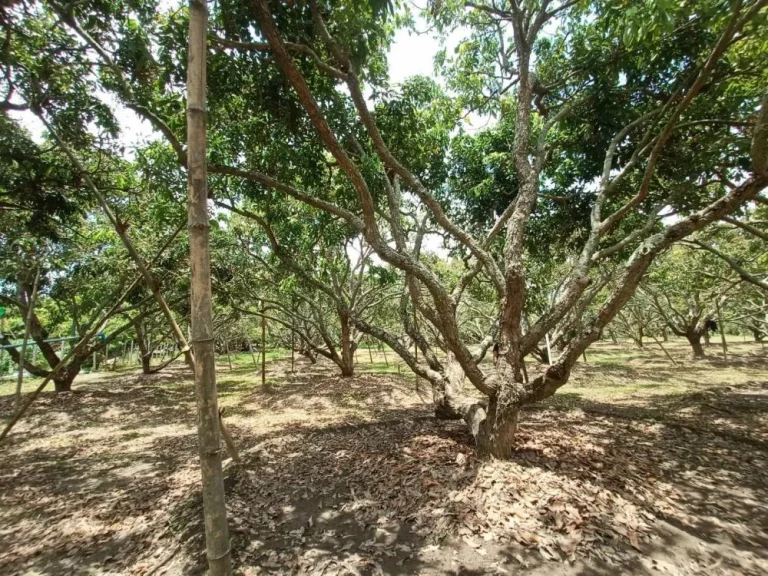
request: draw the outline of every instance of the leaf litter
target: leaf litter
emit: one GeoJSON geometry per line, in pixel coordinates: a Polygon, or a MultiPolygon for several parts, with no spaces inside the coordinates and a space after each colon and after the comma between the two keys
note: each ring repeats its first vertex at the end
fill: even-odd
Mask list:
{"type": "MultiPolygon", "coordinates": [[[[228,466],[226,484],[235,564],[242,574],[329,574],[428,573],[430,568],[476,563],[486,573],[504,573],[543,564],[600,563],[617,568],[642,557],[650,569],[679,574],[761,574],[766,572],[766,454],[704,427],[693,429],[633,415],[620,405],[609,416],[579,409],[563,411],[551,405],[529,411],[522,417],[514,456],[508,461],[479,458],[461,424],[434,421],[425,406],[402,395],[395,407],[372,403],[371,413],[345,412],[342,419],[299,417],[266,430],[257,428],[264,400],[250,397],[243,404],[257,405],[230,426],[246,462],[240,467],[228,466]],[[697,553],[680,560],[657,559],[657,551],[668,546],[669,525],[696,536],[697,553]],[[724,549],[700,545],[706,538],[721,543],[724,549]],[[722,552],[729,547],[739,550],[736,561],[722,552]]],[[[168,392],[155,389],[123,390],[135,409],[120,415],[124,422],[134,419],[156,432],[139,441],[126,437],[137,423],[105,438],[99,429],[80,431],[80,442],[58,437],[54,445],[31,425],[23,441],[13,447],[18,464],[0,475],[4,507],[18,518],[0,530],[0,571],[10,574],[44,564],[59,566],[50,573],[79,573],[71,568],[89,563],[92,572],[105,574],[196,573],[205,569],[204,540],[192,428],[181,426],[183,408],[172,403],[148,420],[146,409],[168,392]],[[156,456],[147,469],[132,459],[149,450],[156,456]],[[83,482],[73,493],[62,487],[67,482],[83,482]],[[109,483],[89,482],[92,477],[109,479],[109,483]],[[125,451],[105,458],[117,446],[125,451]],[[36,513],[45,523],[29,520],[36,513]]],[[[86,392],[52,400],[46,415],[56,423],[120,406],[120,388],[111,395],[86,392]]],[[[375,395],[380,379],[369,377],[347,382],[325,378],[323,384],[346,399],[348,387],[375,395]]],[[[739,390],[739,394],[763,395],[764,386],[739,390]]],[[[293,408],[305,410],[299,395],[293,408]]],[[[706,405],[719,401],[705,393],[706,405]]]]}

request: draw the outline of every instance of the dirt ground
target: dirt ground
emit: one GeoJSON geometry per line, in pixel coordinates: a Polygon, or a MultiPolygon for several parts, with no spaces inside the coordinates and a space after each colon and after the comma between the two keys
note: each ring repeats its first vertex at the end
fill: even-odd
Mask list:
{"type": "MultiPolygon", "coordinates": [[[[477,457],[462,423],[437,422],[431,416],[428,388],[388,358],[358,351],[360,376],[347,380],[336,377],[332,366],[299,362],[294,376],[286,359],[268,363],[268,384],[262,388],[249,356],[237,357],[232,371],[224,358],[219,368],[219,388],[226,421],[243,456],[243,466],[225,465],[234,562],[239,574],[525,574],[554,576],[628,574],[768,574],[768,359],[760,344],[733,341],[726,362],[713,344],[707,360],[691,362],[682,343],[668,343],[675,365],[655,345],[642,351],[629,344],[598,344],[559,395],[523,414],[513,460],[499,461],[477,457]]],[[[44,394],[0,448],[0,574],[44,575],[95,574],[203,574],[205,563],[196,450],[194,391],[189,372],[178,365],[148,378],[131,369],[79,377],[71,394],[44,394]]],[[[13,398],[0,395],[0,419],[9,418],[13,398]]]]}

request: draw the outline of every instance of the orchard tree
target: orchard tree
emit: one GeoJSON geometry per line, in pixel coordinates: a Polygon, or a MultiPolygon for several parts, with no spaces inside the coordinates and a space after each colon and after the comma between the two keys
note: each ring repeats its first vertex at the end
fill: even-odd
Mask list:
{"type": "Polygon", "coordinates": [[[220,206],[230,209],[235,215],[231,223],[232,229],[249,261],[234,272],[227,294],[230,305],[239,312],[264,318],[294,332],[311,359],[315,355],[323,356],[337,365],[343,377],[354,376],[355,352],[363,335],[354,320],[367,320],[380,305],[393,297],[393,278],[386,270],[371,265],[372,249],[359,237],[349,237],[349,229],[322,214],[316,214],[299,204],[288,202],[279,207],[271,205],[266,216],[219,201],[220,206]]]}
{"type": "Polygon", "coordinates": [[[703,251],[698,251],[686,246],[675,246],[655,262],[641,286],[641,291],[650,301],[658,314],[666,325],[675,335],[686,338],[692,349],[692,355],[695,360],[705,357],[702,339],[708,340],[709,331],[716,331],[718,319],[718,307],[724,308],[731,301],[740,297],[738,290],[741,280],[722,262],[703,251]]]}

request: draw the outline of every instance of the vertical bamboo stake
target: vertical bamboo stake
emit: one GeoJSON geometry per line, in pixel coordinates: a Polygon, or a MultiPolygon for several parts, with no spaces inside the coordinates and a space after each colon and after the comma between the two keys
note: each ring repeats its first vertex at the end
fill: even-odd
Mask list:
{"type": "Polygon", "coordinates": [[[716,299],[715,301],[718,320],[719,331],[720,333],[723,352],[723,357],[726,362],[727,360],[727,345],[721,313],[720,308],[719,299],[716,299]]]}
{"type": "Polygon", "coordinates": [[[264,386],[266,381],[265,375],[266,355],[266,346],[265,342],[266,328],[266,321],[264,316],[265,308],[264,302],[262,299],[261,304],[261,345],[262,353],[261,374],[262,386],[264,386]]]}
{"type": "Polygon", "coordinates": [[[19,360],[19,369],[13,409],[14,413],[17,412],[20,406],[23,383],[24,363],[25,357],[30,331],[30,325],[36,299],[40,275],[40,267],[38,266],[33,283],[32,292],[27,303],[28,308],[25,320],[24,336],[22,342],[19,360]]]}
{"type": "MultiPolygon", "coordinates": [[[[417,315],[415,305],[414,303],[413,317],[414,331],[414,333],[417,329],[417,315]]],[[[414,339],[414,347],[415,355],[414,353],[415,361],[417,364],[418,362],[418,345],[416,339],[414,339]]]]}
{"type": "Polygon", "coordinates": [[[259,372],[258,371],[258,366],[253,349],[252,341],[251,341],[249,336],[248,344],[249,342],[249,348],[253,363],[255,371],[259,372]]]}
{"type": "Polygon", "coordinates": [[[547,349],[548,360],[549,366],[552,366],[551,349],[549,336],[548,332],[545,336],[546,345],[547,349]]]}
{"type": "Polygon", "coordinates": [[[130,350],[128,360],[129,365],[131,363],[132,363],[134,355],[134,342],[132,339],[130,345],[130,350]]]}
{"type": "Polygon", "coordinates": [[[379,341],[379,349],[382,353],[384,357],[386,367],[388,368],[389,366],[387,357],[385,349],[385,347],[379,341]]]}
{"type": "Polygon", "coordinates": [[[294,341],[295,333],[295,301],[292,296],[291,302],[292,306],[291,327],[291,373],[294,374],[295,372],[294,366],[295,364],[295,339],[294,341]]]}
{"type": "Polygon", "coordinates": [[[189,39],[187,83],[188,185],[188,219],[191,275],[191,325],[198,415],[197,419],[207,553],[211,576],[228,576],[232,573],[230,547],[222,469],[220,423],[217,402],[212,306],[209,235],[210,227],[207,203],[207,184],[205,106],[206,76],[207,7],[204,0],[189,0],[189,39]]]}

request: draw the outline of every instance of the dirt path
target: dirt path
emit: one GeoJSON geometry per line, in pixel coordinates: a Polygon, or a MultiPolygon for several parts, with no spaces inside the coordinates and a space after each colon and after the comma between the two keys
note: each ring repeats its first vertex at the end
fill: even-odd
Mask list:
{"type": "MultiPolygon", "coordinates": [[[[319,366],[264,389],[255,387],[253,374],[243,369],[219,375],[222,405],[246,464],[227,468],[227,487],[236,564],[242,574],[606,574],[766,574],[768,570],[768,453],[764,444],[768,430],[768,367],[761,363],[735,380],[728,367],[707,366],[708,372],[722,370],[723,386],[705,385],[680,393],[607,399],[603,392],[587,397],[570,392],[524,415],[514,459],[504,462],[476,458],[462,425],[437,422],[431,417],[425,387],[405,377],[367,375],[343,381],[319,366]]],[[[0,574],[196,574],[204,565],[194,423],[194,393],[187,375],[179,368],[147,379],[131,373],[79,382],[75,394],[45,396],[2,448],[0,550],[0,574]]],[[[586,385],[582,378],[609,378],[616,368],[593,366],[578,375],[574,388],[586,385]]],[[[648,376],[625,373],[621,377],[630,387],[648,376]]],[[[11,398],[2,398],[0,415],[9,414],[11,398]]]]}

